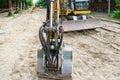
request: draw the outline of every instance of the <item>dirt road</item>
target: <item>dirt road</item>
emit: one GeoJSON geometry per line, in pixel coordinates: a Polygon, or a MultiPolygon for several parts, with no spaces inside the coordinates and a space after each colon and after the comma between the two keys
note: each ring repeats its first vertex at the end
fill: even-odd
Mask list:
{"type": "MultiPolygon", "coordinates": [[[[95,30],[88,30],[84,31],[64,33],[64,41],[65,45],[69,44],[72,45],[73,49],[73,70],[72,77],[73,75],[73,80],[120,80],[120,30],[120,25],[114,23],[108,22],[102,22],[107,26],[103,28],[98,28],[95,30]]],[[[36,58],[37,48],[39,47],[40,43],[38,37],[38,32],[39,28],[43,21],[45,21],[45,10],[36,10],[31,14],[28,13],[30,12],[26,12],[21,15],[15,17],[5,18],[0,18],[0,80],[46,80],[44,79],[39,79],[36,75],[36,58]]]]}

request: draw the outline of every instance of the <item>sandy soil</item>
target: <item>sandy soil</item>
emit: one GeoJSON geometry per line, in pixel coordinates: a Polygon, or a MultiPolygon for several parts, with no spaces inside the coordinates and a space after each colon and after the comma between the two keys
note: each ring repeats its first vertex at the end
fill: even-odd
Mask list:
{"type": "MultiPolygon", "coordinates": [[[[64,41],[65,45],[69,44],[72,45],[73,51],[73,72],[72,74],[73,80],[120,80],[120,29],[120,25],[114,23],[108,22],[102,22],[107,26],[102,28],[98,28],[94,30],[88,30],[76,32],[69,32],[64,34],[64,41]]],[[[45,10],[36,10],[31,14],[28,12],[26,12],[21,15],[15,17],[5,18],[0,18],[0,80],[46,80],[44,79],[38,78],[36,74],[36,60],[37,50],[40,44],[38,37],[38,32],[39,28],[43,21],[45,21],[45,10]]]]}

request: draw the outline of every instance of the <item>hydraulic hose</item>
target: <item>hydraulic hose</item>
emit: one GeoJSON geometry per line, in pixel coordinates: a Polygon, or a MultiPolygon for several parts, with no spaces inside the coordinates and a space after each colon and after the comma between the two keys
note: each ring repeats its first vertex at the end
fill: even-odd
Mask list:
{"type": "Polygon", "coordinates": [[[55,51],[56,56],[55,54],[55,60],[52,62],[56,63],[55,62],[57,58],[57,56],[58,54],[63,41],[63,28],[64,27],[60,26],[60,31],[61,35],[59,35],[60,37],[60,42],[58,47],[57,48],[56,53],[55,51]]]}
{"type": "Polygon", "coordinates": [[[44,27],[42,25],[39,30],[39,38],[43,48],[44,52],[47,57],[47,59],[50,65],[52,62],[50,55],[50,51],[47,45],[43,36],[44,27]]]}

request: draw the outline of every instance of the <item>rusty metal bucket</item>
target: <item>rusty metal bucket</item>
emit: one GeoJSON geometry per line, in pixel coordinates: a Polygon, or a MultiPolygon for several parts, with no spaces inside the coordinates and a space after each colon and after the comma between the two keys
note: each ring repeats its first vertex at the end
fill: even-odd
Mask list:
{"type": "Polygon", "coordinates": [[[74,21],[76,20],[65,21],[63,22],[63,26],[64,32],[77,31],[89,29],[94,29],[100,27],[104,27],[105,26],[102,22],[101,20],[97,19],[89,19],[87,20],[78,20],[74,21]]]}

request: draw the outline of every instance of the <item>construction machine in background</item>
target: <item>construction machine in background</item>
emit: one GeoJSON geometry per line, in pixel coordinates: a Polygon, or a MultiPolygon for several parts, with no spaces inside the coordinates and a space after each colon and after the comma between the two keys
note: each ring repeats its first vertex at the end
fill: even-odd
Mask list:
{"type": "Polygon", "coordinates": [[[87,15],[91,13],[90,8],[90,0],[62,0],[61,4],[62,8],[61,6],[62,12],[60,13],[62,13],[64,17],[68,20],[78,20],[85,19],[83,20],[88,19],[91,17],[87,15]]]}
{"type": "MultiPolygon", "coordinates": [[[[73,31],[75,30],[90,29],[94,27],[88,27],[91,25],[88,25],[86,28],[85,23],[86,22],[81,20],[91,19],[91,17],[87,14],[89,14],[91,13],[90,8],[90,0],[46,0],[47,4],[47,11],[46,20],[40,28],[39,33],[39,38],[42,46],[40,47],[39,47],[37,55],[37,72],[39,77],[52,78],[62,78],[64,77],[71,78],[72,70],[72,50],[71,46],[63,44],[63,32],[66,31],[73,31]]],[[[87,24],[89,24],[89,21],[90,20],[86,20],[87,24]]]]}
{"type": "Polygon", "coordinates": [[[61,7],[62,13],[61,11],[62,15],[62,19],[63,23],[62,24],[64,31],[64,32],[77,31],[88,29],[95,29],[95,28],[103,26],[100,22],[102,21],[98,20],[94,19],[95,18],[90,15],[91,13],[90,7],[91,3],[90,5],[91,1],[90,3],[91,0],[62,0],[61,6],[63,7],[61,7]]]}

